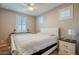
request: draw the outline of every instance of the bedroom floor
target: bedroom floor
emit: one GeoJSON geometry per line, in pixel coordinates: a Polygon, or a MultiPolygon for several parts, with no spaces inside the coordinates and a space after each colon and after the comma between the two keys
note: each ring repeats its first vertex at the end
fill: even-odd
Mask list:
{"type": "MultiPolygon", "coordinates": [[[[8,49],[7,48],[7,47],[3,48],[0,48],[0,55],[11,55],[8,49]]],[[[49,55],[59,55],[58,52],[57,48],[56,50],[50,53],[49,55]]],[[[78,53],[77,55],[79,55],[78,53]]]]}
{"type": "MultiPolygon", "coordinates": [[[[0,52],[0,55],[12,55],[10,53],[6,52],[0,52]]],[[[55,51],[49,54],[50,55],[58,55],[58,53],[55,49],[55,51]]]]}
{"type": "MultiPolygon", "coordinates": [[[[12,55],[8,52],[0,52],[0,55],[12,55]]],[[[58,51],[56,49],[55,51],[49,54],[50,55],[58,55],[58,51]]]]}
{"type": "MultiPolygon", "coordinates": [[[[59,55],[57,50],[54,51],[49,54],[50,55],[59,55]]],[[[0,52],[0,55],[12,55],[8,52],[0,52]]],[[[79,55],[78,53],[77,55],[79,55]]]]}

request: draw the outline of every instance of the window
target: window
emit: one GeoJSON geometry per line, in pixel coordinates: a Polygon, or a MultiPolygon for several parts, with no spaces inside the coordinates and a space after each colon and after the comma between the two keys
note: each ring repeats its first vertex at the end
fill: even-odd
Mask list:
{"type": "Polygon", "coordinates": [[[40,24],[43,24],[44,20],[43,22],[43,16],[40,16],[40,24]]]}
{"type": "Polygon", "coordinates": [[[60,10],[59,12],[60,20],[65,20],[74,18],[73,17],[73,5],[70,5],[66,7],[61,9],[60,10]]]}
{"type": "Polygon", "coordinates": [[[16,24],[17,22],[17,27],[16,31],[19,32],[26,32],[26,18],[22,16],[17,16],[17,20],[16,24]]]}
{"type": "Polygon", "coordinates": [[[66,17],[70,16],[70,10],[66,9],[67,10],[63,10],[60,14],[61,17],[66,17]]]}

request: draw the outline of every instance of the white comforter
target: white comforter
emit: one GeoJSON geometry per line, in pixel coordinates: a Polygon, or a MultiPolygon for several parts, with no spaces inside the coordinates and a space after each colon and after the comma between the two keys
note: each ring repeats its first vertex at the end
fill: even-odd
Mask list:
{"type": "Polygon", "coordinates": [[[15,45],[15,47],[12,47],[16,49],[16,52],[17,50],[19,54],[27,54],[25,55],[33,54],[33,53],[45,48],[46,47],[57,42],[57,38],[58,37],[49,35],[39,34],[18,34],[13,36],[13,41],[15,41],[11,43],[15,45]]]}

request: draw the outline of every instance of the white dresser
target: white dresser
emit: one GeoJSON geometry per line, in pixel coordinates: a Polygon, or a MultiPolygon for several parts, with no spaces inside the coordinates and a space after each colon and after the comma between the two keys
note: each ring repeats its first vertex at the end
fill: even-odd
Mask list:
{"type": "Polygon", "coordinates": [[[74,42],[72,42],[68,40],[67,41],[65,40],[59,40],[59,54],[62,55],[75,55],[76,53],[76,42],[72,41],[74,42]]]}

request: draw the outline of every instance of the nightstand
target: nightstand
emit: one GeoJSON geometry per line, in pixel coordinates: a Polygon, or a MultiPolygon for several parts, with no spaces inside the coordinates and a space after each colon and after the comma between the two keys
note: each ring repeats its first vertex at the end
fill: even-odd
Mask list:
{"type": "Polygon", "coordinates": [[[71,40],[67,39],[65,40],[59,40],[59,54],[62,55],[75,55],[76,53],[76,41],[75,40],[71,40]]]}

